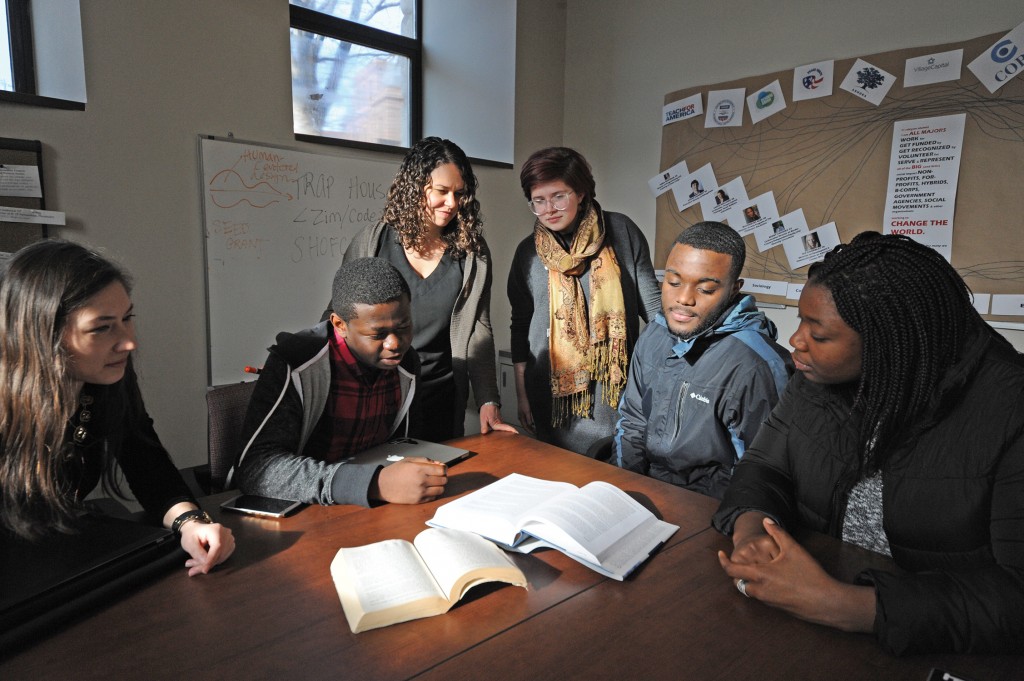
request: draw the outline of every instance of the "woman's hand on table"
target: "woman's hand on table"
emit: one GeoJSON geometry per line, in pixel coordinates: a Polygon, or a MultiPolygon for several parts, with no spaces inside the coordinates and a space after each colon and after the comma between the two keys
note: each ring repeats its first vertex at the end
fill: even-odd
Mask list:
{"type": "Polygon", "coordinates": [[[480,407],[479,418],[480,416],[480,430],[481,434],[487,434],[492,431],[501,431],[517,433],[518,431],[512,426],[503,422],[499,406],[490,402],[480,407]]]}
{"type": "Polygon", "coordinates": [[[190,557],[185,563],[189,577],[201,574],[206,574],[215,566],[225,561],[233,552],[235,548],[235,542],[231,529],[217,523],[190,522],[181,526],[180,531],[182,549],[186,551],[190,557]]]}
{"type": "Polygon", "coordinates": [[[721,550],[718,555],[722,568],[734,582],[743,582],[741,591],[747,596],[761,601],[804,620],[837,628],[845,631],[868,632],[873,630],[875,611],[875,596],[873,588],[846,584],[831,577],[811,555],[788,533],[769,518],[762,517],[763,535],[750,534],[737,540],[732,559],[721,550]],[[770,547],[766,539],[771,541],[775,548],[770,547]]]}

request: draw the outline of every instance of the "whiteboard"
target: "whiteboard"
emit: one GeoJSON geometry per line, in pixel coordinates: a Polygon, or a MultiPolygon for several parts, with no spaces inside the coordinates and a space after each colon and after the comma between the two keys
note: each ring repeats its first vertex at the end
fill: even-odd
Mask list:
{"type": "Polygon", "coordinates": [[[378,161],[310,153],[239,140],[199,136],[199,150],[208,319],[208,381],[212,386],[255,378],[244,373],[245,366],[260,366],[279,331],[296,331],[316,324],[330,298],[333,278],[352,236],[379,220],[388,190],[400,161],[378,161]]]}

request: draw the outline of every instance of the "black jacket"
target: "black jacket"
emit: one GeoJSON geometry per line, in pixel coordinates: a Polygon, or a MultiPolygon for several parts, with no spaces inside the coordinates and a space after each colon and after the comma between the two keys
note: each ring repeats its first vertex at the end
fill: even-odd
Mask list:
{"type": "MultiPolygon", "coordinates": [[[[111,385],[86,384],[82,394],[90,394],[94,398],[92,422],[86,424],[91,435],[80,445],[75,444],[76,460],[84,464],[77,485],[77,492],[82,499],[98,484],[106,455],[113,455],[132,493],[154,521],[160,524],[167,509],[180,502],[196,502],[181,475],[155,431],[153,422],[143,403],[133,363],[130,359],[123,379],[111,385]]],[[[78,423],[81,416],[81,407],[72,421],[78,423]]],[[[69,426],[68,441],[73,441],[70,432],[74,429],[69,426]]]]}
{"type": "MultiPolygon", "coordinates": [[[[370,505],[367,491],[381,466],[340,462],[328,463],[306,451],[306,445],[318,422],[326,417],[331,379],[329,345],[330,323],[322,322],[315,327],[295,333],[280,333],[269,354],[253,392],[242,428],[243,447],[228,478],[228,484],[236,484],[243,493],[321,504],[353,504],[370,505]]],[[[402,394],[402,407],[390,430],[395,433],[405,420],[419,370],[419,361],[416,352],[410,348],[403,357],[399,372],[402,394]]]]}
{"type": "MultiPolygon", "coordinates": [[[[891,652],[1021,652],[1024,648],[1024,358],[997,334],[985,332],[971,344],[973,355],[962,360],[943,381],[930,414],[908,426],[907,438],[883,462],[883,523],[894,561],[906,574],[870,570],[859,578],[876,589],[875,633],[881,645],[891,652]]],[[[797,374],[736,469],[733,482],[712,522],[718,530],[731,535],[736,517],[746,510],[761,510],[785,527],[798,525],[840,537],[849,491],[858,479],[859,455],[855,425],[849,414],[849,403],[834,389],[812,383],[797,374]]]]}

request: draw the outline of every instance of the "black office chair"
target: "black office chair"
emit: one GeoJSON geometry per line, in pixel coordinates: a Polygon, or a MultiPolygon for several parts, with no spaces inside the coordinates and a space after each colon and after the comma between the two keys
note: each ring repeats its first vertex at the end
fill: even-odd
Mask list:
{"type": "Polygon", "coordinates": [[[245,415],[256,381],[208,387],[206,396],[208,411],[208,436],[209,486],[211,492],[223,491],[226,478],[242,445],[241,432],[245,415]]]}

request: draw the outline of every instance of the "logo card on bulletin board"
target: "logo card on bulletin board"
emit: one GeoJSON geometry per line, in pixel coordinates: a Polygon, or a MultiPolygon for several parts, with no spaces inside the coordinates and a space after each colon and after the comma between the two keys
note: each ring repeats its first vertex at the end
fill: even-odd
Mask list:
{"type": "Polygon", "coordinates": [[[708,101],[705,128],[734,127],[743,126],[743,109],[746,90],[744,88],[727,90],[714,90],[708,92],[708,101]]]}

